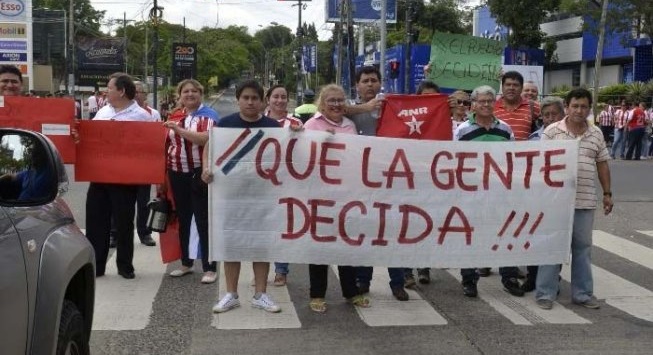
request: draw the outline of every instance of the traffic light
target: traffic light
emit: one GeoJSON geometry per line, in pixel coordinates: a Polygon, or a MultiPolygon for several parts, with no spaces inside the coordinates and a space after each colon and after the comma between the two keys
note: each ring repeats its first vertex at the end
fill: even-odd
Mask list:
{"type": "Polygon", "coordinates": [[[395,60],[391,60],[389,64],[390,74],[390,78],[392,79],[396,79],[399,77],[400,67],[400,62],[395,60]]]}

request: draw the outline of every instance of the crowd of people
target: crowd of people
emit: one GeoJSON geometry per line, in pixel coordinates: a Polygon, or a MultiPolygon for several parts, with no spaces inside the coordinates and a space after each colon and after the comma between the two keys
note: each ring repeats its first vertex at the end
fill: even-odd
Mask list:
{"type": "MultiPolygon", "coordinates": [[[[525,81],[519,72],[506,72],[501,77],[502,96],[489,86],[479,86],[470,93],[460,90],[448,95],[454,141],[504,142],[534,140],[576,140],[580,143],[577,187],[571,246],[572,258],[571,269],[572,301],[587,308],[600,308],[593,294],[591,263],[592,228],[595,210],[598,206],[594,177],[597,173],[603,193],[602,206],[604,214],[610,213],[613,207],[608,160],[618,155],[637,160],[643,150],[641,144],[650,124],[650,113],[641,108],[630,110],[627,101],[618,108],[605,107],[597,127],[588,121],[592,104],[592,94],[584,89],[572,89],[564,100],[547,96],[540,103],[536,85],[525,81]],[[609,153],[606,143],[610,138],[610,121],[615,140],[609,153]],[[624,132],[628,133],[629,149],[624,153],[624,132]]],[[[202,284],[213,284],[217,277],[216,262],[208,259],[208,185],[214,181],[206,162],[210,128],[283,128],[327,131],[336,134],[375,135],[383,98],[378,95],[381,91],[381,74],[376,67],[363,67],[356,74],[357,99],[347,100],[342,87],[331,83],[321,88],[315,105],[313,91],[304,92],[307,104],[298,107],[294,115],[288,112],[288,90],[279,84],[266,90],[255,80],[245,80],[236,89],[238,112],[220,118],[216,111],[202,103],[205,88],[194,79],[183,80],[177,87],[176,107],[163,124],[168,130],[166,142],[166,183],[158,187],[157,194],[164,195],[170,190],[179,220],[179,238],[182,254],[180,267],[169,273],[171,277],[182,277],[193,272],[194,258],[202,259],[202,284]],[[191,255],[189,245],[194,223],[199,235],[198,256],[191,255]]],[[[113,228],[117,253],[118,273],[127,280],[135,277],[133,262],[134,219],[137,215],[137,230],[143,245],[155,245],[144,223],[145,204],[151,193],[150,186],[100,183],[91,182],[87,193],[86,210],[87,237],[95,249],[97,278],[104,275],[113,228]]],[[[146,104],[147,87],[123,72],[111,76],[106,92],[106,104],[99,106],[92,119],[123,121],[161,121],[160,113],[146,104]]],[[[518,266],[499,267],[503,289],[516,298],[534,290],[537,303],[542,309],[551,309],[558,294],[560,265],[531,265],[523,283],[518,266]]],[[[338,272],[343,298],[356,307],[372,306],[368,294],[373,272],[371,267],[356,265],[338,265],[338,272]]],[[[223,265],[227,288],[212,309],[218,314],[240,306],[238,287],[241,263],[227,260],[223,265]]],[[[267,292],[270,262],[253,262],[255,292],[251,301],[252,306],[270,312],[282,311],[267,292]]],[[[326,296],[328,265],[309,264],[310,310],[320,313],[327,311],[326,296]]],[[[412,268],[388,268],[391,292],[399,302],[410,299],[405,288],[415,287],[416,283],[412,268]]],[[[478,297],[478,279],[491,273],[490,268],[467,268],[461,270],[463,296],[478,297]]],[[[0,65],[0,94],[19,95],[22,82],[20,72],[0,65]]],[[[283,286],[288,282],[289,264],[279,260],[275,265],[274,286],[283,286]]],[[[425,81],[419,86],[418,95],[437,93],[441,90],[434,82],[425,81]]],[[[429,268],[416,269],[419,283],[428,284],[431,280],[429,268]]],[[[73,129],[74,140],[79,141],[79,133],[73,129]]]]}

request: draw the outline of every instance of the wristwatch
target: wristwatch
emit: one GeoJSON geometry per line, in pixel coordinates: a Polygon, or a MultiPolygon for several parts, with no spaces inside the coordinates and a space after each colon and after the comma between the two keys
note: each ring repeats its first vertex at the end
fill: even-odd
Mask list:
{"type": "Polygon", "coordinates": [[[603,194],[604,198],[606,196],[612,197],[612,193],[610,192],[604,192],[603,194]]]}

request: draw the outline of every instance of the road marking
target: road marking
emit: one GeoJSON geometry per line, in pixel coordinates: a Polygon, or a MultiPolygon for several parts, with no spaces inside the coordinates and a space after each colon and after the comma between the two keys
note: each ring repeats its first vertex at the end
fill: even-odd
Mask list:
{"type": "MultiPolygon", "coordinates": [[[[254,278],[252,268],[251,262],[242,262],[238,287],[239,295],[241,306],[237,308],[221,314],[214,314],[211,324],[214,328],[226,330],[259,329],[274,329],[301,328],[301,323],[286,287],[277,287],[271,284],[275,274],[271,270],[268,280],[267,292],[271,297],[281,308],[281,313],[269,313],[263,310],[253,308],[250,303],[254,293],[254,288],[252,284],[254,278]]],[[[226,291],[225,279],[221,272],[219,276],[219,294],[216,298],[223,296],[226,291]]],[[[222,270],[222,262],[220,265],[222,270]]]]}
{"type": "MultiPolygon", "coordinates": [[[[592,322],[578,315],[572,311],[557,303],[551,310],[543,310],[537,306],[532,293],[527,294],[523,297],[515,297],[504,291],[501,283],[500,276],[494,274],[488,277],[481,278],[478,283],[478,297],[485,301],[498,312],[516,325],[555,324],[588,324],[592,322]]],[[[447,271],[460,282],[461,278],[459,269],[451,269],[447,271]]],[[[460,297],[465,297],[461,289],[460,297]]]]}
{"type": "Polygon", "coordinates": [[[653,237],[653,230],[636,230],[636,232],[643,234],[650,237],[653,237]]]}
{"type": "MultiPolygon", "coordinates": [[[[361,318],[367,325],[372,327],[389,326],[412,326],[435,325],[447,325],[447,320],[443,317],[425,300],[414,290],[406,289],[410,299],[407,301],[398,301],[394,297],[389,286],[389,279],[387,268],[383,267],[375,267],[368,297],[370,298],[371,307],[367,308],[354,307],[361,318]]],[[[338,276],[337,266],[330,266],[333,272],[338,276]]]]}
{"type": "Polygon", "coordinates": [[[593,245],[631,261],[653,270],[653,250],[641,245],[620,237],[598,230],[593,230],[593,245]]]}
{"type": "MultiPolygon", "coordinates": [[[[116,254],[114,248],[107,262],[105,276],[96,279],[95,306],[95,313],[93,319],[93,330],[138,330],[143,329],[148,325],[152,311],[153,302],[161,284],[167,266],[161,262],[160,247],[149,247],[136,242],[134,249],[134,257],[133,261],[136,278],[132,280],[127,280],[118,275],[115,260],[116,254]]],[[[158,233],[153,233],[152,238],[158,242],[158,233]]]]}
{"type": "MultiPolygon", "coordinates": [[[[653,292],[613,274],[602,268],[592,265],[592,269],[594,285],[594,293],[597,298],[604,299],[606,303],[635,317],[652,322],[653,322],[653,292]]],[[[570,282],[570,267],[564,266],[561,275],[566,281],[570,282]]]]}

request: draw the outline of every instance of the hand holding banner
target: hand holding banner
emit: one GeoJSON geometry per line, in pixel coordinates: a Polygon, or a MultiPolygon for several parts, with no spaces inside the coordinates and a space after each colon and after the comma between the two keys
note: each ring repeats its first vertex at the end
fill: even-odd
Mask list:
{"type": "Polygon", "coordinates": [[[165,142],[167,130],[158,122],[114,121],[81,121],[79,127],[80,141],[78,145],[77,161],[75,167],[75,181],[84,181],[124,184],[159,184],[164,182],[165,170],[165,142]]]}

